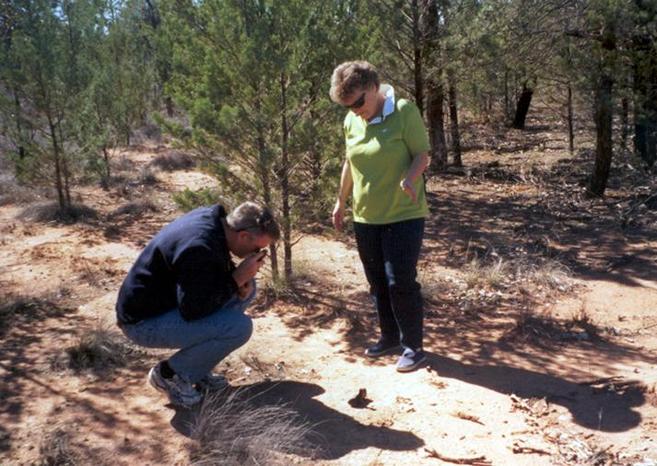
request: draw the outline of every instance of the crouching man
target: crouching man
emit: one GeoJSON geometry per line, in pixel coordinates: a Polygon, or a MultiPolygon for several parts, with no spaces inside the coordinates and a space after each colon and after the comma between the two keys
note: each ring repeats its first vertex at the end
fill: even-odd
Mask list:
{"type": "Polygon", "coordinates": [[[264,263],[267,247],[280,236],[279,228],[270,211],[252,202],[245,202],[228,214],[222,206],[202,207],[185,214],[163,228],[146,246],[127,275],[119,292],[116,308],[118,326],[129,339],[142,347],[180,349],[168,359],[160,362],[148,372],[148,380],[153,387],[167,394],[173,404],[191,406],[201,401],[204,390],[219,382],[219,378],[212,375],[212,369],[229,354],[247,342],[252,334],[252,321],[244,312],[255,295],[255,276],[264,263]],[[243,259],[236,267],[231,259],[231,254],[243,259]]]}

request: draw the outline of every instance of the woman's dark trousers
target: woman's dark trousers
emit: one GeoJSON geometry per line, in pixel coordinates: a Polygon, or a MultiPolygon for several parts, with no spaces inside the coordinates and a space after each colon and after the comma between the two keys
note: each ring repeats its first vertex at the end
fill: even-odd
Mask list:
{"type": "Polygon", "coordinates": [[[402,345],[415,351],[422,348],[423,332],[423,302],[420,290],[421,286],[417,281],[417,265],[424,232],[424,218],[382,225],[376,225],[353,222],[358,250],[378,313],[381,335],[384,341],[392,343],[399,341],[402,345]]]}

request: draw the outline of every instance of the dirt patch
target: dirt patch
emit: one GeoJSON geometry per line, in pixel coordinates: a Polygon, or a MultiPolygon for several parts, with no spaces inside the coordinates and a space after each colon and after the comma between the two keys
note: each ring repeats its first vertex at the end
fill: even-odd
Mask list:
{"type": "MultiPolygon", "coordinates": [[[[234,390],[246,393],[247,409],[285,406],[283,418],[300,422],[304,449],[271,444],[269,462],[310,464],[532,464],[652,464],[656,461],[657,415],[657,340],[654,335],[657,286],[654,275],[655,217],[650,209],[630,210],[638,198],[627,186],[643,181],[635,171],[614,167],[612,188],[604,200],[586,199],[581,182],[592,161],[583,154],[569,158],[552,130],[536,126],[531,132],[506,132],[503,142],[494,134],[477,149],[465,138],[467,171],[433,177],[428,184],[431,209],[419,271],[425,298],[427,367],[403,376],[394,370],[395,354],[374,360],[364,358],[363,349],[376,338],[376,320],[352,237],[327,231],[305,236],[294,247],[296,277],[288,285],[261,279],[252,340],[218,367],[234,390]],[[520,149],[541,154],[535,165],[517,154],[520,149]]],[[[0,456],[3,464],[32,464],[52,458],[63,461],[126,464],[187,464],[203,452],[194,433],[200,411],[176,410],[145,383],[145,374],[167,351],[134,351],[113,331],[113,306],[121,280],[146,240],[178,214],[171,193],[216,186],[207,175],[188,170],[157,171],[157,183],[144,183],[140,171],[167,148],[146,146],[121,154],[115,172],[118,182],[105,188],[84,187],[84,200],[98,215],[90,222],[70,224],[36,223],[18,216],[25,206],[0,206],[0,281],[2,288],[0,359],[0,456]]]]}

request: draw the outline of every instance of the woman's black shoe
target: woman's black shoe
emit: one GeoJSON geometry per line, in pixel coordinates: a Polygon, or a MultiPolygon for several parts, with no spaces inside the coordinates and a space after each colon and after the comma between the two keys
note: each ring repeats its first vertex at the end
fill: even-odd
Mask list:
{"type": "Polygon", "coordinates": [[[397,341],[393,343],[380,340],[380,341],[365,350],[365,355],[373,358],[381,356],[400,349],[400,345],[397,341]]]}

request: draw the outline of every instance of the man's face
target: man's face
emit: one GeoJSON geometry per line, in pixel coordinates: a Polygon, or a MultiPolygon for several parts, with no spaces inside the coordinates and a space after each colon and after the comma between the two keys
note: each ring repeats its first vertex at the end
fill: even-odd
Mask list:
{"type": "Polygon", "coordinates": [[[232,252],[240,258],[244,258],[250,254],[258,252],[259,250],[267,248],[271,244],[272,240],[267,234],[257,234],[246,230],[238,232],[237,240],[237,244],[232,252]]]}

